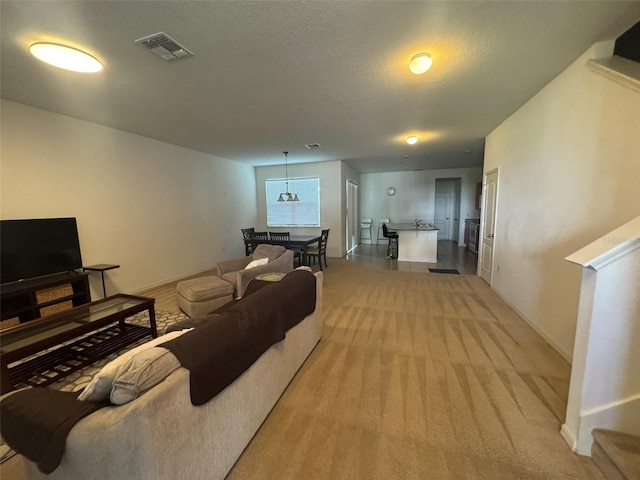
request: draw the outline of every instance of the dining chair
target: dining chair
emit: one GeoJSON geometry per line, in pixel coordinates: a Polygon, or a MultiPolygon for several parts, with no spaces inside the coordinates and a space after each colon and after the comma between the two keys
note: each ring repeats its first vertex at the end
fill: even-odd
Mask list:
{"type": "Polygon", "coordinates": [[[294,261],[297,257],[298,261],[298,265],[302,265],[302,250],[291,245],[290,240],[290,232],[269,232],[269,240],[278,244],[283,245],[287,249],[292,250],[294,254],[294,261]]]}
{"type": "Polygon", "coordinates": [[[265,232],[259,232],[253,231],[255,232],[250,232],[250,240],[252,251],[255,251],[255,248],[261,243],[267,243],[269,240],[268,232],[264,231],[265,232]]]}
{"type": "Polygon", "coordinates": [[[330,229],[325,229],[327,230],[322,230],[321,237],[319,241],[317,249],[315,248],[309,249],[307,252],[307,257],[311,260],[313,260],[313,264],[315,264],[315,259],[317,256],[320,270],[323,270],[322,265],[322,258],[324,258],[325,267],[328,267],[326,255],[326,250],[330,229]]]}
{"type": "Polygon", "coordinates": [[[252,226],[251,228],[247,228],[241,229],[245,246],[245,255],[248,256],[253,253],[253,246],[251,242],[251,235],[255,230],[252,226]]]}
{"type": "Polygon", "coordinates": [[[388,230],[386,223],[383,223],[382,226],[383,232],[383,236],[388,239],[387,257],[393,258],[397,259],[398,253],[398,238],[399,236],[397,232],[388,230]],[[395,257],[394,254],[394,249],[395,251],[395,257]]]}

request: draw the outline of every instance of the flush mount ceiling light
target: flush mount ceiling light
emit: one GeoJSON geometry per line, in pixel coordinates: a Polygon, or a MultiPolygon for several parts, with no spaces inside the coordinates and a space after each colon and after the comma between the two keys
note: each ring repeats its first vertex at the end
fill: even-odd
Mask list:
{"type": "Polygon", "coordinates": [[[94,57],[87,53],[77,49],[59,44],[51,43],[38,42],[30,45],[29,49],[32,55],[44,62],[56,67],[76,72],[85,73],[95,73],[103,70],[103,65],[94,57]]]}
{"type": "Polygon", "coordinates": [[[418,75],[422,74],[426,72],[431,68],[432,64],[432,60],[429,53],[420,53],[413,56],[410,62],[409,67],[410,71],[415,74],[418,75]]]}
{"type": "Polygon", "coordinates": [[[416,136],[409,136],[408,138],[407,136],[406,142],[411,145],[416,144],[418,140],[418,137],[416,136]]]}

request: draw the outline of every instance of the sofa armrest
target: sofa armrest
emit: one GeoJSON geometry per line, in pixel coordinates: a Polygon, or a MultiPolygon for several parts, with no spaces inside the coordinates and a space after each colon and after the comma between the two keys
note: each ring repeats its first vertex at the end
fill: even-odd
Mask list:
{"type": "Polygon", "coordinates": [[[244,293],[249,282],[257,276],[264,273],[270,273],[274,272],[281,273],[287,273],[293,270],[293,265],[294,255],[292,250],[286,250],[282,255],[272,262],[247,270],[238,271],[237,292],[238,297],[241,297],[244,293]]]}
{"type": "Polygon", "coordinates": [[[252,260],[252,256],[248,256],[242,258],[229,260],[225,260],[217,262],[218,276],[221,278],[223,274],[236,271],[243,270],[252,260]]]}

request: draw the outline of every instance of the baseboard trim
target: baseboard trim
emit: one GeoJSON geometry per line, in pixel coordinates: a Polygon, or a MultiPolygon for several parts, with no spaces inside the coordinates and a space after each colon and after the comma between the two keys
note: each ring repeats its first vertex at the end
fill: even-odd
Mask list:
{"type": "Polygon", "coordinates": [[[563,438],[573,451],[575,452],[577,447],[577,441],[575,436],[568,426],[564,423],[561,428],[560,433],[563,438]]]}
{"type": "Polygon", "coordinates": [[[135,295],[148,290],[165,285],[165,284],[169,283],[183,279],[206,272],[216,268],[215,265],[205,268],[190,272],[184,273],[155,282],[142,287],[138,287],[126,293],[135,295]]]}
{"type": "Polygon", "coordinates": [[[573,356],[564,351],[565,350],[551,338],[532,321],[528,318],[516,307],[498,291],[495,287],[491,286],[491,290],[503,301],[510,307],[532,328],[559,354],[571,365],[572,364],[573,356]]]}

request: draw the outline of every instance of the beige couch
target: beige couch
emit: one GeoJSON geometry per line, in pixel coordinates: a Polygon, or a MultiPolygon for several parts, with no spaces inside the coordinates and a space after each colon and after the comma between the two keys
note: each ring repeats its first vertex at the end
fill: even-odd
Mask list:
{"type": "Polygon", "coordinates": [[[259,244],[256,248],[252,255],[237,259],[221,261],[217,263],[218,276],[233,285],[237,297],[241,297],[244,293],[249,282],[257,276],[264,273],[278,272],[279,273],[287,273],[293,270],[294,264],[294,256],[293,251],[285,249],[285,247],[278,245],[259,244]],[[267,258],[269,263],[249,269],[245,269],[253,260],[267,258]]]}
{"type": "Polygon", "coordinates": [[[105,407],[80,420],[71,430],[66,442],[66,448],[59,467],[49,475],[42,474],[34,463],[25,459],[27,473],[30,479],[69,480],[77,479],[108,480],[134,479],[143,480],[205,479],[209,480],[222,479],[227,475],[298,370],[320,339],[322,331],[322,271],[316,275],[316,310],[287,332],[284,340],[272,346],[247,370],[223,391],[202,406],[194,407],[190,401],[189,371],[179,367],[163,381],[126,405],[105,407]]]}

